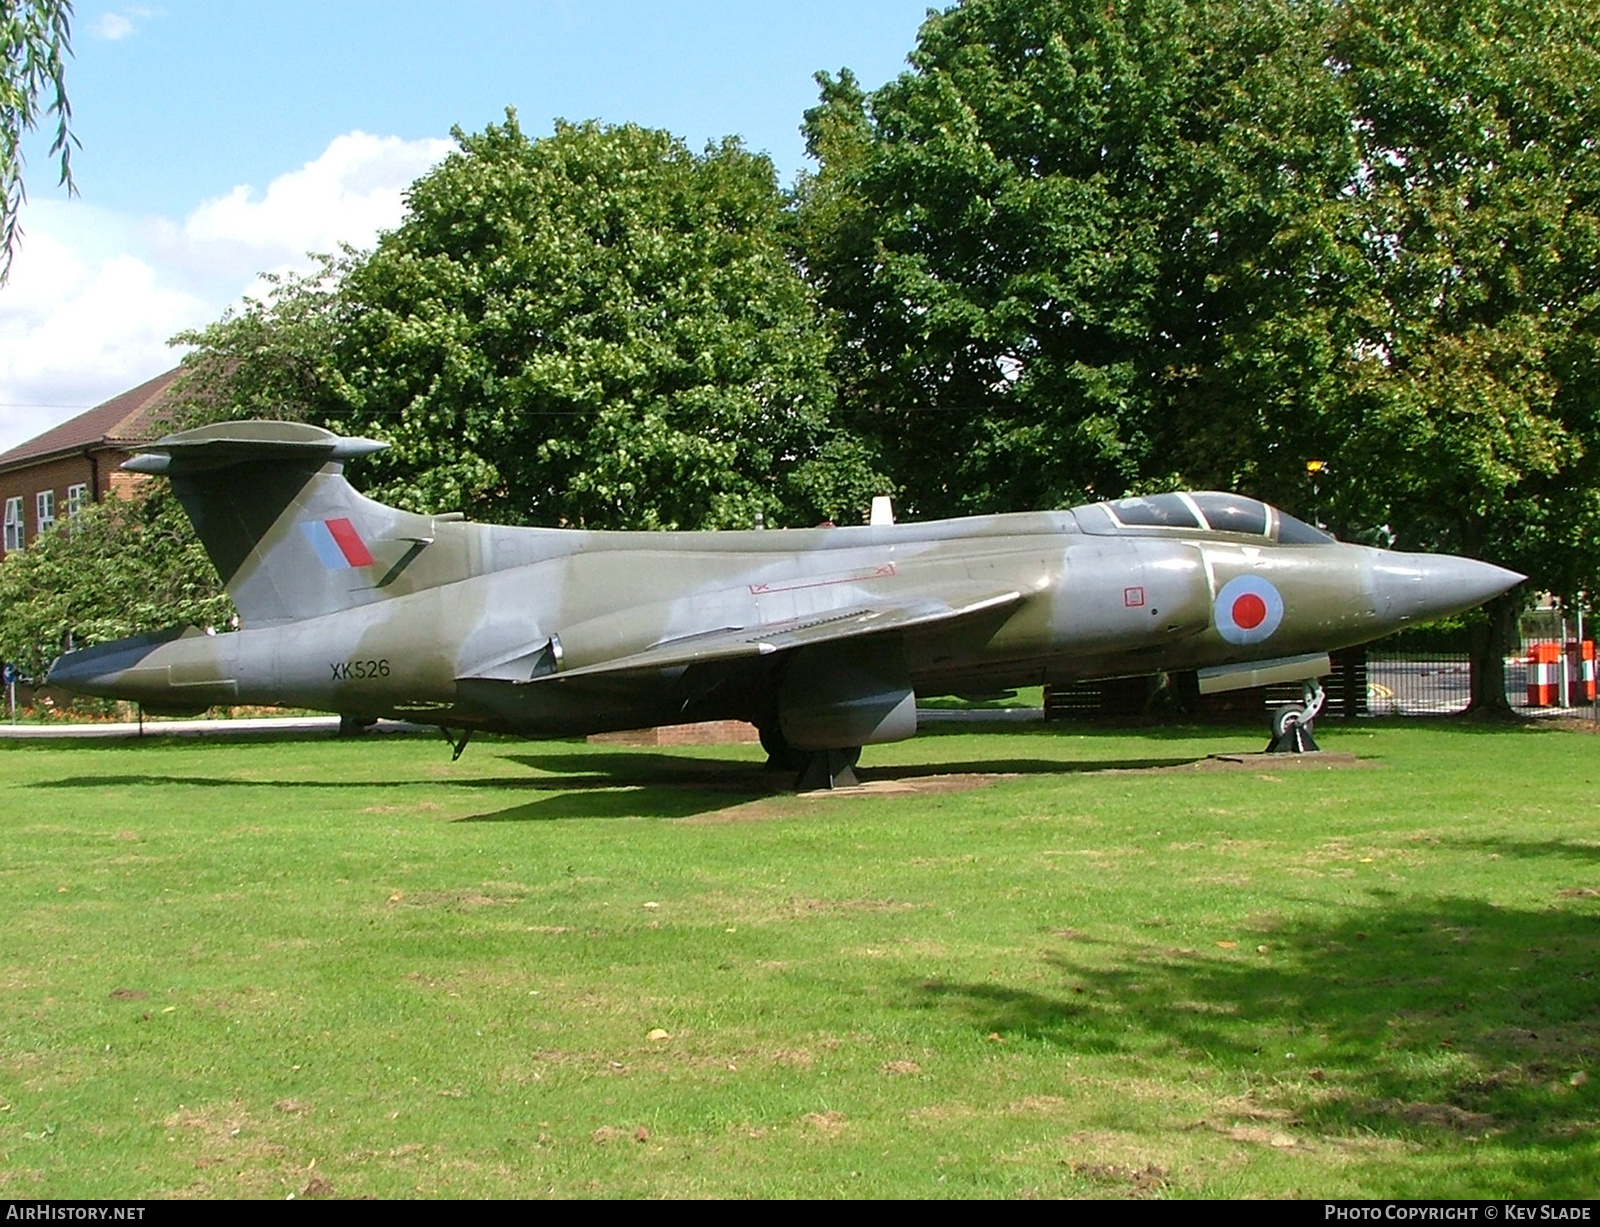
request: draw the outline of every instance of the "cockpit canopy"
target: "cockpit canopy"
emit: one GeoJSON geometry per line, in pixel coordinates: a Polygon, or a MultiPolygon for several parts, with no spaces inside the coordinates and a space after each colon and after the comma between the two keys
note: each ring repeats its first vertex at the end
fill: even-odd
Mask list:
{"type": "Polygon", "coordinates": [[[1290,545],[1314,545],[1335,543],[1333,536],[1259,500],[1235,494],[1218,492],[1170,493],[1128,498],[1075,509],[1075,516],[1085,532],[1098,535],[1111,535],[1123,530],[1163,529],[1235,534],[1290,545]]]}

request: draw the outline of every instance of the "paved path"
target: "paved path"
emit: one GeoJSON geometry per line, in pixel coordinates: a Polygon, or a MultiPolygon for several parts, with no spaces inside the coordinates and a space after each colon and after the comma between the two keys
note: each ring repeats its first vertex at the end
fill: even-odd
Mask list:
{"type": "MultiPolygon", "coordinates": [[[[75,724],[0,723],[0,738],[30,739],[83,738],[119,739],[146,736],[206,736],[247,734],[262,736],[297,736],[319,732],[336,734],[341,720],[337,715],[324,716],[173,720],[137,722],[110,722],[75,724]]],[[[387,720],[378,722],[367,731],[378,733],[396,733],[435,732],[431,727],[387,720]]]]}

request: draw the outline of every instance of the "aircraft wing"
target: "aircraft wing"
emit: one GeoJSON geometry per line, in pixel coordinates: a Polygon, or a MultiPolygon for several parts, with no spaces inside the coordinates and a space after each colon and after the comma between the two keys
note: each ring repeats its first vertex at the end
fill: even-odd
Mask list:
{"type": "Polygon", "coordinates": [[[891,631],[936,626],[1007,608],[1020,602],[1023,594],[1017,590],[990,591],[944,600],[933,598],[902,604],[876,604],[825,613],[802,618],[742,627],[727,627],[664,641],[642,651],[577,667],[539,673],[518,684],[541,683],[574,678],[646,672],[767,656],[797,648],[891,631]]]}

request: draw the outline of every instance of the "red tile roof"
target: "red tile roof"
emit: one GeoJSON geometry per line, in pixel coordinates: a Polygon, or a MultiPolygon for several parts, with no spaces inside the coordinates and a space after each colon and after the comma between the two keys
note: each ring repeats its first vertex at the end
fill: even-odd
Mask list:
{"type": "Polygon", "coordinates": [[[133,444],[149,441],[165,432],[159,417],[166,392],[182,370],[174,368],[75,417],[0,455],[0,470],[17,468],[59,455],[101,448],[125,448],[133,444]]]}

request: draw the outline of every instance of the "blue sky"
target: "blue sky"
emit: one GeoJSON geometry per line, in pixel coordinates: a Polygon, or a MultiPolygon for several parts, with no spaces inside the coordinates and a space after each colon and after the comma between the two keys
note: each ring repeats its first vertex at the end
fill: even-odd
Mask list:
{"type": "Polygon", "coordinates": [[[680,1],[676,3],[469,0],[447,5],[359,0],[101,5],[79,1],[68,83],[80,148],[73,159],[79,198],[60,192],[42,139],[28,153],[30,199],[12,281],[0,290],[0,451],[172,365],[178,356],[164,345],[171,333],[208,322],[255,286],[257,273],[302,267],[304,253],[347,241],[363,247],[399,218],[401,190],[444,152],[451,127],[479,130],[514,105],[526,132],[543,135],[557,117],[667,128],[696,148],[730,133],[772,157],[786,185],[804,165],[800,118],[817,97],[813,73],[850,66],[870,88],[901,71],[927,9],[926,0],[680,1]]]}

